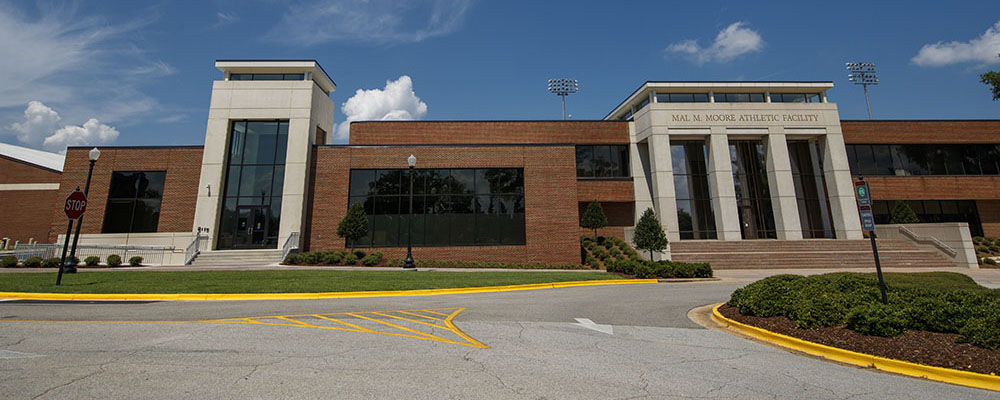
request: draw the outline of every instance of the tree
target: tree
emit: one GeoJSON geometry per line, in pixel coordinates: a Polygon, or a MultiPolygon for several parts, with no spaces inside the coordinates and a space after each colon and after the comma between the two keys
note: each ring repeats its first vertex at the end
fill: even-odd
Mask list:
{"type": "Polygon", "coordinates": [[[891,213],[890,224],[901,224],[920,223],[919,219],[915,213],[905,201],[897,201],[891,213]]]}
{"type": "MultiPolygon", "coordinates": [[[[991,87],[992,93],[992,99],[995,101],[1000,99],[1000,72],[993,71],[989,71],[980,75],[981,82],[991,87]]],[[[1000,54],[997,56],[1000,57],[1000,54]]]]}
{"type": "Polygon", "coordinates": [[[633,240],[637,248],[641,250],[646,250],[650,252],[650,260],[653,260],[653,251],[661,251],[666,248],[668,241],[660,223],[656,217],[653,210],[649,207],[643,214],[636,226],[633,240]]]}
{"type": "Polygon", "coordinates": [[[596,243],[598,237],[597,230],[608,225],[607,219],[599,202],[590,202],[581,219],[580,226],[584,228],[591,229],[594,231],[594,239],[596,243]]]}
{"type": "Polygon", "coordinates": [[[346,214],[339,224],[337,230],[337,235],[348,240],[352,253],[353,253],[356,242],[360,239],[368,235],[368,220],[361,202],[357,202],[350,205],[346,214]]]}

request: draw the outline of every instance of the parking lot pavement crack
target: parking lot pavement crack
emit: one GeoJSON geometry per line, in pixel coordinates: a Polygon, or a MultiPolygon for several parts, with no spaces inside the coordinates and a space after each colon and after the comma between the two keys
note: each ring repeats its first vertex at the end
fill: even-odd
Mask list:
{"type": "Polygon", "coordinates": [[[463,355],[463,360],[469,362],[473,363],[479,366],[480,372],[490,376],[496,380],[503,388],[509,391],[514,394],[521,395],[521,390],[510,386],[497,374],[492,372],[487,369],[485,363],[471,358],[472,350],[463,355]]]}
{"type": "Polygon", "coordinates": [[[638,379],[642,385],[639,389],[645,394],[630,397],[622,399],[624,400],[629,400],[649,398],[653,395],[648,391],[649,382],[646,378],[646,372],[644,369],[640,374],[638,379]]]}
{"type": "Polygon", "coordinates": [[[5,347],[10,347],[19,345],[24,341],[28,338],[27,337],[23,337],[12,343],[5,343],[1,345],[0,346],[5,347]]]}
{"type": "Polygon", "coordinates": [[[100,374],[104,372],[102,363],[101,367],[103,368],[101,370],[92,372],[83,376],[72,379],[68,382],[48,388],[45,391],[31,398],[33,400],[40,398],[55,390],[71,385],[75,383],[91,377],[95,375],[100,374]]]}

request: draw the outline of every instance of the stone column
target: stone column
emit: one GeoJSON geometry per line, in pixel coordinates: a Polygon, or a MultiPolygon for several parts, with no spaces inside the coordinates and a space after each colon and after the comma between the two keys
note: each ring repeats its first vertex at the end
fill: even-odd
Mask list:
{"type": "MultiPolygon", "coordinates": [[[[653,133],[648,140],[648,148],[650,155],[651,182],[653,191],[652,198],[656,213],[665,231],[669,241],[679,241],[679,232],[676,207],[676,197],[673,183],[672,160],[668,135],[661,133],[653,133]]],[[[642,210],[636,210],[639,216],[646,210],[642,210]]]]}
{"type": "Polygon", "coordinates": [[[729,151],[729,141],[724,127],[712,127],[709,142],[708,176],[716,225],[717,235],[720,240],[742,240],[735,190],[733,180],[733,174],[729,151]]]}
{"type": "Polygon", "coordinates": [[[828,128],[828,133],[823,138],[824,144],[823,148],[824,174],[826,179],[835,234],[837,239],[863,239],[857,205],[853,191],[853,184],[846,153],[846,148],[839,127],[834,129],[828,128]]]}
{"type": "Polygon", "coordinates": [[[767,139],[766,166],[771,201],[774,217],[777,240],[799,240],[803,238],[797,205],[795,189],[785,135],[783,127],[770,127],[767,139]]]}

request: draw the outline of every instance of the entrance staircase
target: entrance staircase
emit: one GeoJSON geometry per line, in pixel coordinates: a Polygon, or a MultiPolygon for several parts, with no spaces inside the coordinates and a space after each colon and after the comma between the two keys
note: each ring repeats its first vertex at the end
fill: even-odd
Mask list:
{"type": "MultiPolygon", "coordinates": [[[[707,262],[715,269],[816,268],[874,268],[874,262],[870,240],[845,240],[813,239],[811,240],[754,240],[732,241],[675,241],[670,243],[671,260],[675,261],[688,262],[707,262]]],[[[899,267],[953,267],[957,266],[931,247],[924,247],[905,240],[879,239],[877,242],[881,265],[888,268],[899,267]]]]}
{"type": "Polygon", "coordinates": [[[283,251],[280,249],[256,249],[252,250],[229,250],[203,251],[198,254],[190,265],[195,266],[256,266],[276,264],[282,261],[282,255],[283,251]]]}

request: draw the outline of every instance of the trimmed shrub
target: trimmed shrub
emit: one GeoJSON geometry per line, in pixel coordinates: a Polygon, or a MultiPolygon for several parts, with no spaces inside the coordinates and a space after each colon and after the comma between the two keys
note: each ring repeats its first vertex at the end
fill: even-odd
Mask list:
{"type": "Polygon", "coordinates": [[[121,265],[122,261],[121,257],[117,255],[113,254],[108,256],[106,260],[106,264],[110,267],[118,267],[121,265]]]}
{"type": "Polygon", "coordinates": [[[361,250],[357,250],[353,251],[353,253],[356,258],[360,260],[366,256],[366,252],[361,250]]]}
{"type": "Polygon", "coordinates": [[[133,267],[141,266],[143,261],[143,257],[139,256],[134,256],[129,258],[129,265],[133,267]]]}
{"type": "Polygon", "coordinates": [[[17,258],[13,256],[6,256],[1,259],[0,260],[0,264],[4,268],[13,268],[17,266],[18,262],[17,258]]]}
{"type": "Polygon", "coordinates": [[[283,262],[283,264],[290,265],[297,265],[301,263],[302,261],[302,255],[298,253],[289,253],[286,257],[283,262]]]}
{"type": "Polygon", "coordinates": [[[342,262],[344,257],[347,253],[344,251],[331,251],[323,254],[322,263],[328,265],[337,265],[342,262]]]}
{"type": "Polygon", "coordinates": [[[909,323],[905,311],[899,307],[892,305],[886,305],[876,302],[866,303],[853,308],[849,311],[846,317],[846,325],[848,329],[867,335],[888,337],[897,336],[905,332],[909,323]]]}
{"type": "Polygon", "coordinates": [[[595,269],[600,268],[600,264],[597,260],[597,259],[592,256],[587,256],[585,260],[584,264],[590,267],[595,269]]]}
{"type": "Polygon", "coordinates": [[[349,253],[343,257],[343,264],[346,265],[355,265],[358,261],[358,260],[357,256],[353,253],[349,253]]]}
{"type": "Polygon", "coordinates": [[[96,266],[100,263],[100,258],[96,256],[89,256],[84,259],[84,264],[91,267],[96,266]]]}
{"type": "Polygon", "coordinates": [[[983,263],[994,266],[998,265],[997,261],[991,258],[984,258],[983,263]]]}
{"type": "Polygon", "coordinates": [[[375,252],[366,256],[361,259],[361,264],[365,266],[374,266],[378,264],[382,261],[383,256],[381,252],[375,252]]]}
{"type": "Polygon", "coordinates": [[[27,259],[21,264],[25,267],[30,268],[36,268],[41,267],[43,259],[39,257],[31,257],[27,259]]]}
{"type": "Polygon", "coordinates": [[[44,268],[57,268],[60,266],[61,258],[57,257],[51,257],[53,258],[48,258],[43,261],[42,260],[41,266],[44,268]]]}
{"type": "Polygon", "coordinates": [[[597,238],[597,230],[608,225],[608,221],[599,202],[590,202],[588,206],[583,214],[581,215],[580,226],[584,228],[593,230],[595,239],[597,238]]]}
{"type": "Polygon", "coordinates": [[[993,308],[992,312],[985,315],[969,319],[963,327],[959,331],[959,336],[957,341],[961,343],[969,343],[978,346],[990,349],[997,349],[1000,345],[1000,310],[993,308]]]}
{"type": "Polygon", "coordinates": [[[78,257],[74,256],[67,256],[67,264],[69,264],[73,266],[77,266],[80,264],[80,260],[78,257]]]}

